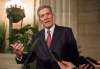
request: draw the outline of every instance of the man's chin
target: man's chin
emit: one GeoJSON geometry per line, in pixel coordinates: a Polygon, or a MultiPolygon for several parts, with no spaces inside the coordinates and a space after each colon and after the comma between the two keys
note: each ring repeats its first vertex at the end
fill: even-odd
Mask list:
{"type": "Polygon", "coordinates": [[[46,26],[46,28],[50,29],[52,26],[46,26]]]}

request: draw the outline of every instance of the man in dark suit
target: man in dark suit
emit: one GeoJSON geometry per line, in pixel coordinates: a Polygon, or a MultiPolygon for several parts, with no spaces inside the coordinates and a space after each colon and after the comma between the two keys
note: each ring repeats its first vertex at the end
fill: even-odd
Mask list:
{"type": "Polygon", "coordinates": [[[44,28],[38,33],[37,34],[36,36],[31,39],[33,39],[32,42],[33,44],[35,41],[35,45],[34,48],[30,49],[28,54],[25,54],[21,51],[23,51],[23,44],[15,42],[16,43],[12,44],[11,45],[13,49],[16,54],[16,57],[17,63],[29,63],[34,61],[35,58],[37,60],[36,67],[38,69],[72,69],[74,65],[78,67],[79,65],[79,53],[78,53],[76,41],[72,32],[71,28],[59,26],[54,23],[54,15],[52,11],[50,6],[46,5],[43,6],[39,7],[38,12],[37,10],[37,15],[38,13],[40,23],[42,24],[44,28]]]}

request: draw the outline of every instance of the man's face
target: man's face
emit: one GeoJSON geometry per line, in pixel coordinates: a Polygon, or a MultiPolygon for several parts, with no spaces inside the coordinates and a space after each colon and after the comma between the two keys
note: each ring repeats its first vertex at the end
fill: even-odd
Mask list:
{"type": "Polygon", "coordinates": [[[53,15],[51,11],[47,8],[44,8],[38,12],[40,22],[42,23],[44,27],[49,29],[53,24],[53,15]]]}

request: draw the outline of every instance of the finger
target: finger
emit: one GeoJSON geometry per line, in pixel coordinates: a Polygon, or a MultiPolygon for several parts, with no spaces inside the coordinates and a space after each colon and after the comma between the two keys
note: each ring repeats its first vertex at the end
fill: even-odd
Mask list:
{"type": "Polygon", "coordinates": [[[23,47],[23,44],[19,43],[18,45],[18,43],[13,47],[17,50],[20,50],[21,47],[23,47]]]}
{"type": "Polygon", "coordinates": [[[86,64],[81,64],[83,65],[79,65],[79,69],[83,69],[85,65],[86,64]]]}
{"type": "Polygon", "coordinates": [[[95,68],[92,64],[88,64],[90,65],[86,68],[89,69],[95,69],[95,68]]]}
{"type": "Polygon", "coordinates": [[[14,44],[10,44],[10,48],[14,49],[13,50],[13,51],[16,50],[16,46],[14,44]]]}
{"type": "Polygon", "coordinates": [[[95,67],[94,66],[90,66],[90,68],[88,69],[95,69],[95,67]]]}
{"type": "Polygon", "coordinates": [[[100,63],[100,61],[96,61],[99,63],[100,63]]]}
{"type": "Polygon", "coordinates": [[[19,43],[13,43],[15,44],[10,44],[10,47],[14,49],[15,49],[18,44],[19,43]]]}
{"type": "Polygon", "coordinates": [[[89,64],[84,64],[86,65],[82,68],[85,69],[89,69],[89,64]]]}
{"type": "Polygon", "coordinates": [[[58,61],[58,64],[61,65],[61,63],[62,62],[58,61]]]}
{"type": "Polygon", "coordinates": [[[62,61],[62,63],[66,63],[64,64],[70,63],[66,61],[62,61]]]}
{"type": "Polygon", "coordinates": [[[62,65],[68,66],[69,64],[69,62],[65,61],[61,61],[59,62],[61,66],[62,65]]]}
{"type": "Polygon", "coordinates": [[[67,66],[73,66],[71,62],[63,61],[62,60],[62,64],[66,65],[67,66]]]}
{"type": "Polygon", "coordinates": [[[64,64],[60,61],[58,61],[58,64],[61,68],[63,65],[64,64]]]}
{"type": "Polygon", "coordinates": [[[65,64],[70,62],[64,61],[58,61],[61,63],[65,63],[65,64]]]}
{"type": "Polygon", "coordinates": [[[15,49],[18,51],[22,52],[24,48],[23,44],[19,44],[19,46],[15,49]]]}
{"type": "Polygon", "coordinates": [[[15,46],[12,44],[10,44],[10,47],[13,48],[15,46]]]}
{"type": "Polygon", "coordinates": [[[20,43],[16,42],[15,41],[14,46],[16,46],[20,43]]]}
{"type": "Polygon", "coordinates": [[[23,44],[18,44],[17,49],[21,49],[23,46],[23,44]]]}

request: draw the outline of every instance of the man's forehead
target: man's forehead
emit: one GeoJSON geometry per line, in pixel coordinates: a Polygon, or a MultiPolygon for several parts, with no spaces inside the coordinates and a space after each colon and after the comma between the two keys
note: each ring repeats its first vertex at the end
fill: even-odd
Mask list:
{"type": "Polygon", "coordinates": [[[39,13],[39,14],[48,13],[46,12],[51,12],[49,8],[44,8],[40,10],[39,13]]]}
{"type": "Polygon", "coordinates": [[[47,10],[52,11],[48,8],[43,8],[39,11],[43,10],[47,10]]]}

